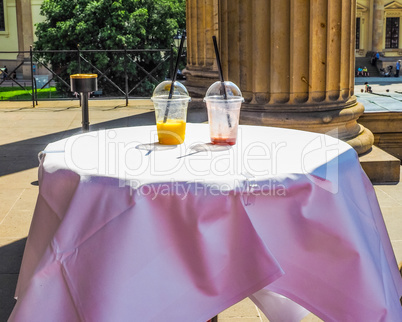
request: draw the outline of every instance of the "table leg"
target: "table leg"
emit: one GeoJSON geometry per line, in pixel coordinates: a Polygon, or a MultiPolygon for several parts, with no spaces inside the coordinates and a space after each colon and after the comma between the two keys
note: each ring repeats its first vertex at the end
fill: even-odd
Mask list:
{"type": "Polygon", "coordinates": [[[82,118],[82,128],[83,132],[88,132],[89,130],[89,120],[88,101],[88,93],[86,92],[81,92],[80,94],[81,98],[82,118]]]}

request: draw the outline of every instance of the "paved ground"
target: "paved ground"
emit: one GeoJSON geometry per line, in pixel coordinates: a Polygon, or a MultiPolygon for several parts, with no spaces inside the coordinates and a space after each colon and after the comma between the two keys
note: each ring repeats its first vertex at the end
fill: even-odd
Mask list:
{"type": "MultiPolygon", "coordinates": [[[[58,101],[56,102],[40,102],[38,107],[32,108],[32,102],[0,102],[0,322],[6,321],[14,304],[13,295],[18,274],[23,250],[28,232],[38,191],[37,180],[37,153],[43,149],[49,142],[80,132],[81,114],[78,101],[58,101]]],[[[125,100],[103,101],[90,100],[90,120],[94,129],[141,125],[154,124],[154,116],[150,100],[130,100],[129,107],[124,106],[125,100]]],[[[402,183],[395,185],[376,185],[375,188],[398,262],[402,260],[402,183]]],[[[246,299],[219,315],[219,321],[225,322],[234,321],[268,321],[250,300],[246,299]]],[[[192,110],[189,114],[189,122],[207,122],[205,110],[192,110]]],[[[391,84],[381,85],[372,85],[376,92],[386,93],[386,86],[392,89],[393,95],[400,85],[391,84]]],[[[302,321],[321,321],[313,315],[310,315],[302,321]]],[[[362,85],[357,85],[356,92],[360,92],[362,85]]],[[[378,96],[372,95],[365,99],[373,99],[378,96]]]]}
{"type": "Polygon", "coordinates": [[[366,77],[358,76],[360,77],[355,77],[355,85],[364,85],[366,81],[370,84],[385,85],[395,86],[401,88],[402,86],[402,75],[401,73],[401,77],[366,77]]]}

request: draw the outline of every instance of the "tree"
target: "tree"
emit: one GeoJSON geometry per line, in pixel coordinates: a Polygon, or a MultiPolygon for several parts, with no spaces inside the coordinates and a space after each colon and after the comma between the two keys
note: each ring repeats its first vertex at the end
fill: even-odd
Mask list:
{"type": "MultiPolygon", "coordinates": [[[[105,50],[126,49],[155,49],[170,48],[172,40],[178,29],[185,29],[185,0],[44,0],[41,7],[41,13],[46,19],[37,25],[36,35],[38,39],[34,45],[34,50],[76,50],[79,43],[80,50],[105,50]]],[[[106,75],[116,83],[124,84],[124,55],[120,53],[103,52],[94,54],[85,53],[85,59],[89,61],[101,71],[107,71],[106,75]]],[[[41,59],[48,63],[66,79],[70,74],[78,72],[78,63],[77,54],[62,53],[64,54],[41,54],[41,59]]],[[[152,53],[143,53],[130,56],[131,60],[136,62],[149,71],[156,67],[161,59],[160,52],[152,53]]],[[[144,72],[140,70],[132,63],[128,63],[129,83],[135,83],[144,76],[144,72]]],[[[138,89],[137,94],[144,94],[149,95],[154,85],[148,80],[138,89]]],[[[111,94],[115,94],[117,90],[102,78],[99,85],[111,94]]],[[[162,80],[168,73],[169,64],[167,63],[155,75],[162,80]]],[[[82,72],[95,72],[97,71],[82,59],[82,72]]]]}

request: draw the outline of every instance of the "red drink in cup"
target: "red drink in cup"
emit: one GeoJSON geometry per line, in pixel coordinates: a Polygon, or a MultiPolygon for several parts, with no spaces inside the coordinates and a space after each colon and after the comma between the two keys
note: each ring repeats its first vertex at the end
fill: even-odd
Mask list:
{"type": "Polygon", "coordinates": [[[211,137],[211,142],[212,144],[221,145],[234,145],[236,142],[236,138],[231,137],[233,138],[226,137],[228,138],[220,137],[211,137]]]}
{"type": "Polygon", "coordinates": [[[204,99],[206,103],[208,112],[208,118],[210,129],[211,144],[224,145],[233,145],[236,143],[240,112],[241,105],[244,100],[238,87],[233,83],[228,81],[223,83],[218,81],[210,86],[204,99]],[[223,86],[225,86],[226,94],[226,99],[223,93],[223,86]]]}

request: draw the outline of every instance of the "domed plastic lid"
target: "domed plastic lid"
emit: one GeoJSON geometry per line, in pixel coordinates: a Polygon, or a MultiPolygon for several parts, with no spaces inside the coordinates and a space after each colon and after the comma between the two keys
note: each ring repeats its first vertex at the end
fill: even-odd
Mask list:
{"type": "MultiPolygon", "coordinates": [[[[167,80],[160,83],[155,89],[153,93],[152,100],[164,99],[168,99],[172,81],[167,80]]],[[[172,98],[175,99],[188,99],[190,102],[190,97],[188,92],[185,86],[179,82],[175,81],[174,84],[174,88],[172,98]]]]}
{"type": "Polygon", "coordinates": [[[226,95],[227,99],[234,100],[239,100],[244,101],[244,99],[240,90],[233,82],[227,81],[225,81],[222,85],[222,82],[218,81],[211,85],[207,91],[205,96],[204,101],[213,100],[223,100],[225,99],[224,94],[224,90],[226,91],[226,95]]]}

